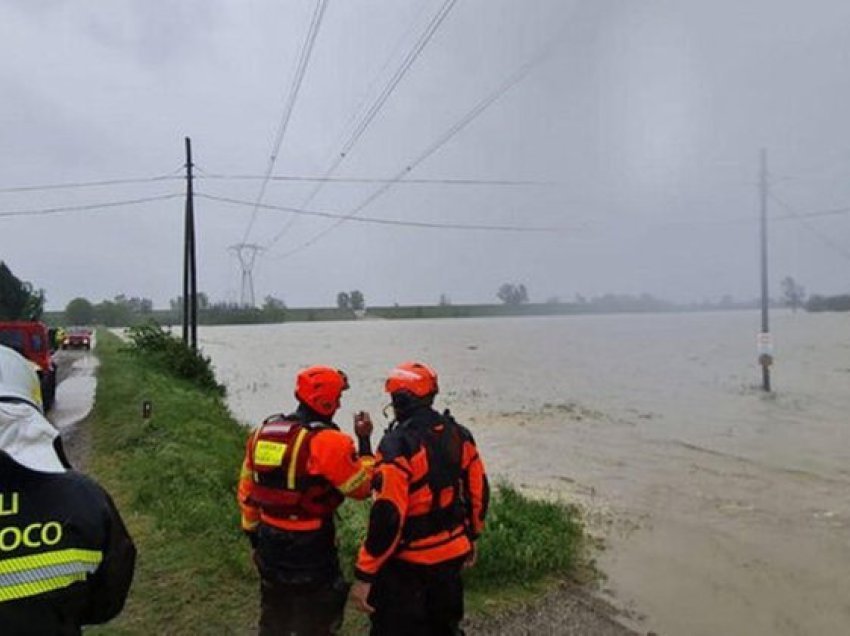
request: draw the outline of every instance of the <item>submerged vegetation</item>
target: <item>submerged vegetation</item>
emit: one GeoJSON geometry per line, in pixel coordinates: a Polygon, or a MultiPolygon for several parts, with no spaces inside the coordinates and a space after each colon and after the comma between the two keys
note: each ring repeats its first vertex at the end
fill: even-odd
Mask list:
{"type": "MultiPolygon", "coordinates": [[[[134,347],[128,348],[109,332],[100,332],[98,353],[101,360],[95,407],[89,424],[93,435],[92,471],[113,494],[140,551],[136,577],[125,612],[113,624],[91,631],[113,634],[188,633],[248,633],[257,620],[257,577],[250,562],[248,543],[241,534],[234,494],[247,431],[231,417],[219,392],[179,372],[182,366],[165,364],[161,332],[148,328],[135,332],[134,347]],[[145,401],[152,402],[151,416],[144,419],[141,405],[145,401]]],[[[506,483],[495,487],[487,528],[480,541],[478,564],[467,574],[469,607],[473,610],[534,592],[554,577],[564,578],[574,572],[580,559],[584,536],[577,511],[561,504],[530,499],[506,483]]],[[[346,571],[350,575],[353,557],[365,530],[369,503],[346,502],[341,509],[339,524],[340,550],[346,571]]],[[[360,633],[365,619],[348,614],[348,633],[360,633]]],[[[177,344],[164,345],[171,356],[183,343],[164,334],[177,344]]]]}

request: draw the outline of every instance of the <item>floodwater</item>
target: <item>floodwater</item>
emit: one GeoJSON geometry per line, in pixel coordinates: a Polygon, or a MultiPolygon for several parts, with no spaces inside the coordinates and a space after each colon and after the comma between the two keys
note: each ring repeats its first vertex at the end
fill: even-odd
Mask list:
{"type": "Polygon", "coordinates": [[[58,385],[55,403],[48,415],[50,420],[63,435],[70,435],[78,423],[82,421],[89,413],[93,406],[96,387],[96,370],[99,364],[97,358],[88,352],[59,351],[56,355],[56,359],[60,367],[60,380],[58,385]]]}
{"type": "Polygon", "coordinates": [[[850,634],[850,315],[778,312],[773,318],[776,363],[773,370],[774,394],[762,394],[754,337],[760,323],[756,312],[587,316],[529,318],[308,323],[201,329],[201,342],[228,388],[231,410],[245,423],[257,423],[268,414],[292,408],[292,381],[299,367],[316,363],[339,366],[349,374],[353,387],[345,396],[340,422],[348,429],[354,410],[369,409],[380,428],[383,374],[398,361],[420,358],[438,369],[442,391],[438,400],[473,430],[489,470],[543,496],[560,497],[584,506],[592,532],[603,539],[606,547],[597,560],[608,577],[602,593],[631,614],[636,627],[665,634],[850,634]]]}

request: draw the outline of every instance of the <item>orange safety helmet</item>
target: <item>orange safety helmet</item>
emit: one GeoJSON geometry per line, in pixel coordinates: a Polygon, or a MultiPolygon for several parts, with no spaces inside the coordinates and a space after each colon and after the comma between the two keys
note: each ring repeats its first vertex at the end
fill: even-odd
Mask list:
{"type": "Polygon", "coordinates": [[[406,391],[419,398],[427,398],[435,395],[439,392],[437,373],[430,367],[420,362],[406,362],[398,365],[390,371],[385,384],[385,390],[392,395],[398,392],[406,391]]]}
{"type": "Polygon", "coordinates": [[[340,370],[328,366],[315,365],[302,370],[298,374],[296,380],[295,397],[322,416],[332,416],[340,406],[340,399],[342,392],[350,388],[346,374],[340,370]]]}

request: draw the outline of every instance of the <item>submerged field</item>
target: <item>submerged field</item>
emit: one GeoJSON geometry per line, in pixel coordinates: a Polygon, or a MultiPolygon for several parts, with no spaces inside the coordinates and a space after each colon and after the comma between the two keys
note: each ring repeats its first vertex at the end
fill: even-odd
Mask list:
{"type": "Polygon", "coordinates": [[[845,633],[850,627],[850,543],[850,431],[850,320],[846,314],[776,314],[773,319],[776,353],[773,396],[760,393],[754,340],[760,320],[755,312],[725,313],[357,322],[202,328],[202,344],[229,390],[228,403],[238,420],[254,424],[270,413],[291,408],[292,379],[299,368],[313,362],[340,366],[349,374],[353,387],[344,397],[342,422],[349,427],[352,412],[365,408],[381,423],[383,373],[397,362],[415,357],[434,365],[441,375],[441,403],[472,428],[491,472],[508,478],[526,493],[581,503],[594,530],[609,546],[599,561],[608,579],[605,596],[630,611],[640,627],[666,633],[711,634],[723,633],[774,634],[845,633]]]}

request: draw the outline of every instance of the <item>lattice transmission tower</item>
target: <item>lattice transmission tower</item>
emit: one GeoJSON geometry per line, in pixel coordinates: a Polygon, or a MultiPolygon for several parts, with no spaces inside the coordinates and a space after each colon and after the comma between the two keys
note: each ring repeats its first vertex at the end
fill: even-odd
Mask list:
{"type": "Polygon", "coordinates": [[[257,244],[240,243],[228,247],[229,251],[233,252],[239,262],[241,273],[241,282],[240,305],[244,307],[255,307],[255,296],[253,278],[253,271],[256,261],[258,253],[265,248],[257,244]]]}

